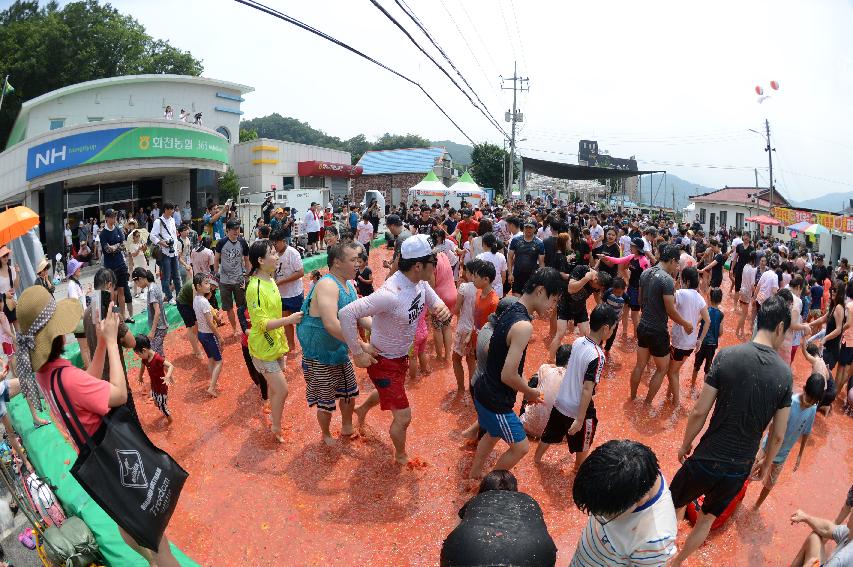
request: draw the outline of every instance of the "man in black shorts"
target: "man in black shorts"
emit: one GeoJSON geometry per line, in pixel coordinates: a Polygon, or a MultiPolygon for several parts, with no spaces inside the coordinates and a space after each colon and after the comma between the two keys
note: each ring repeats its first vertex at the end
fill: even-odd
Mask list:
{"type": "Polygon", "coordinates": [[[675,289],[674,277],[679,271],[680,250],[674,245],[663,245],[659,263],[643,272],[640,278],[640,303],[642,307],[642,313],[637,329],[637,353],[636,364],[631,374],[630,399],[635,399],[641,378],[650,356],[654,359],[655,371],[650,381],[648,393],[645,402],[650,405],[660,387],[668,369],[670,357],[670,338],[668,326],[668,318],[683,327],[687,335],[692,333],[693,325],[681,317],[676,308],[674,295],[675,289]]]}
{"type": "Polygon", "coordinates": [[[746,265],[747,265],[750,253],[755,251],[755,248],[751,245],[749,233],[744,231],[743,238],[743,242],[737,246],[735,250],[737,254],[737,260],[733,268],[735,283],[735,292],[740,292],[743,270],[746,265]]]}
{"type": "MultiPolygon", "coordinates": [[[[720,288],[723,280],[723,270],[725,262],[725,258],[721,251],[720,243],[715,237],[708,240],[713,253],[713,260],[706,266],[701,269],[700,272],[710,272],[710,288],[720,288]]],[[[741,268],[741,277],[743,271],[741,268]]]]}
{"type": "MultiPolygon", "coordinates": [[[[111,208],[105,211],[105,227],[100,231],[99,237],[103,253],[103,267],[111,269],[114,273],[116,278],[114,289],[116,300],[123,317],[125,311],[126,298],[125,291],[128,286],[129,273],[125,258],[125,236],[122,230],[116,223],[116,211],[111,208]]],[[[130,324],[135,321],[129,316],[124,322],[130,324]]],[[[129,307],[132,309],[132,302],[129,307]]]]}
{"type": "MultiPolygon", "coordinates": [[[[590,332],[586,300],[593,294],[599,294],[610,287],[612,279],[609,273],[592,270],[588,265],[580,264],[573,269],[566,290],[557,304],[557,323],[556,332],[549,346],[549,360],[555,360],[557,351],[565,334],[573,332],[575,324],[579,328],[581,336],[589,336],[590,332]]],[[[597,303],[601,301],[599,296],[597,303]]]]}
{"type": "Polygon", "coordinates": [[[717,517],[724,512],[741,490],[751,470],[764,431],[772,421],[761,477],[765,486],[769,486],[772,463],[784,439],[791,405],[792,383],[791,369],[775,352],[782,344],[791,321],[790,311],[782,297],[774,296],[765,301],[758,310],[757,333],[752,341],[724,349],[715,357],[699,398],[688,419],[683,442],[677,454],[682,466],[673,478],[670,488],[677,518],[683,518],[686,506],[699,496],[704,494],[704,500],[695,525],[679,553],[670,565],[677,567],[703,543],[717,517]],[[713,406],[714,411],[708,428],[694,451],[693,441],[703,428],[713,406]]]}

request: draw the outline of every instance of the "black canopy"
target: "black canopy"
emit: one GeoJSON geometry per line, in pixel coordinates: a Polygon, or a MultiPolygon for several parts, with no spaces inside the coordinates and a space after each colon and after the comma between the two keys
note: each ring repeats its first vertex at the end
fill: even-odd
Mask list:
{"type": "Polygon", "coordinates": [[[655,173],[666,173],[662,170],[650,170],[644,171],[582,166],[538,159],[521,156],[523,173],[530,172],[554,178],[574,180],[593,180],[607,178],[626,178],[655,173]]]}

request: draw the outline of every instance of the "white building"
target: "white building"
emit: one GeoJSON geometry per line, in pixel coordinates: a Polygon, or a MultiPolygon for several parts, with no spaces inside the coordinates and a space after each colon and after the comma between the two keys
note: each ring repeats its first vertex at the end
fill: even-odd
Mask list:
{"type": "MultiPolygon", "coordinates": [[[[724,227],[730,230],[735,229],[742,229],[755,233],[760,229],[756,223],[746,221],[747,218],[759,215],[770,216],[769,190],[764,188],[744,187],[726,187],[691,199],[691,204],[696,206],[693,211],[694,217],[690,221],[696,221],[701,225],[706,234],[714,232],[724,227]]],[[[790,240],[789,235],[783,226],[773,227],[764,227],[764,233],[769,235],[771,230],[773,236],[783,240],[790,240]]],[[[774,206],[791,207],[788,202],[779,192],[774,192],[773,199],[774,206]]]]}
{"type": "Polygon", "coordinates": [[[217,177],[223,173],[231,159],[232,143],[238,136],[243,95],[253,91],[252,87],[202,77],[158,74],[115,77],[67,86],[24,103],[14,125],[5,151],[0,154],[0,205],[24,204],[40,213],[42,238],[50,255],[64,250],[62,228],[66,220],[76,227],[79,220],[101,216],[106,208],[128,211],[169,199],[180,206],[189,200],[195,216],[200,214],[209,198],[217,195],[217,177]],[[179,120],[182,108],[190,115],[189,122],[179,120]],[[201,124],[192,124],[197,113],[201,113],[201,124]],[[168,105],[173,111],[172,117],[164,115],[168,105]]]}
{"type": "Polygon", "coordinates": [[[254,203],[262,203],[267,194],[273,193],[275,202],[280,203],[288,202],[283,192],[291,190],[319,190],[326,195],[323,205],[336,197],[346,197],[350,191],[350,180],[362,174],[362,167],[351,165],[351,156],[349,152],[272,139],[263,138],[234,145],[232,165],[242,187],[246,187],[241,195],[241,200],[254,203]]]}

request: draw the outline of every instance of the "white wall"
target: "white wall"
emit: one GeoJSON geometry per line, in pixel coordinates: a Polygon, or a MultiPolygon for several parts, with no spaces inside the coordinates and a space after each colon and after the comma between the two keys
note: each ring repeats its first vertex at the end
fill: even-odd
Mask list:
{"type": "MultiPolygon", "coordinates": [[[[763,207],[747,207],[742,205],[695,201],[696,208],[694,212],[694,218],[689,219],[692,224],[694,219],[700,219],[700,210],[705,208],[705,223],[700,223],[707,234],[710,226],[710,215],[714,213],[716,218],[715,225],[715,229],[718,230],[720,226],[719,217],[720,212],[725,211],[727,215],[726,224],[726,228],[732,227],[736,226],[737,213],[741,213],[745,219],[755,215],[769,215],[769,210],[763,207]]],[[[772,230],[772,236],[781,240],[786,241],[790,240],[790,234],[786,231],[779,233],[775,226],[772,230]]],[[[759,229],[758,224],[744,221],[743,228],[754,233],[759,229]]]]}
{"type": "Polygon", "coordinates": [[[214,110],[216,106],[239,110],[240,102],[215,96],[218,91],[240,97],[240,91],[225,86],[200,82],[149,79],[143,82],[127,82],[119,81],[76,91],[30,107],[26,131],[26,139],[50,131],[50,119],[65,118],[65,127],[89,123],[91,118],[101,118],[105,120],[163,118],[165,105],[171,105],[174,111],[174,120],[178,121],[181,107],[194,113],[203,112],[203,123],[207,127],[214,130],[221,126],[227,128],[231,135],[232,142],[238,140],[240,115],[214,110]]]}

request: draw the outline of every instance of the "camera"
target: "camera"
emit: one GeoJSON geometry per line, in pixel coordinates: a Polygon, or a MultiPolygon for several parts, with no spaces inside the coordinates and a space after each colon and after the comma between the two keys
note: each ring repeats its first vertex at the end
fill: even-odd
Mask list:
{"type": "Polygon", "coordinates": [[[174,244],[174,239],[170,238],[167,240],[168,252],[169,254],[173,254],[175,253],[174,244]]]}

